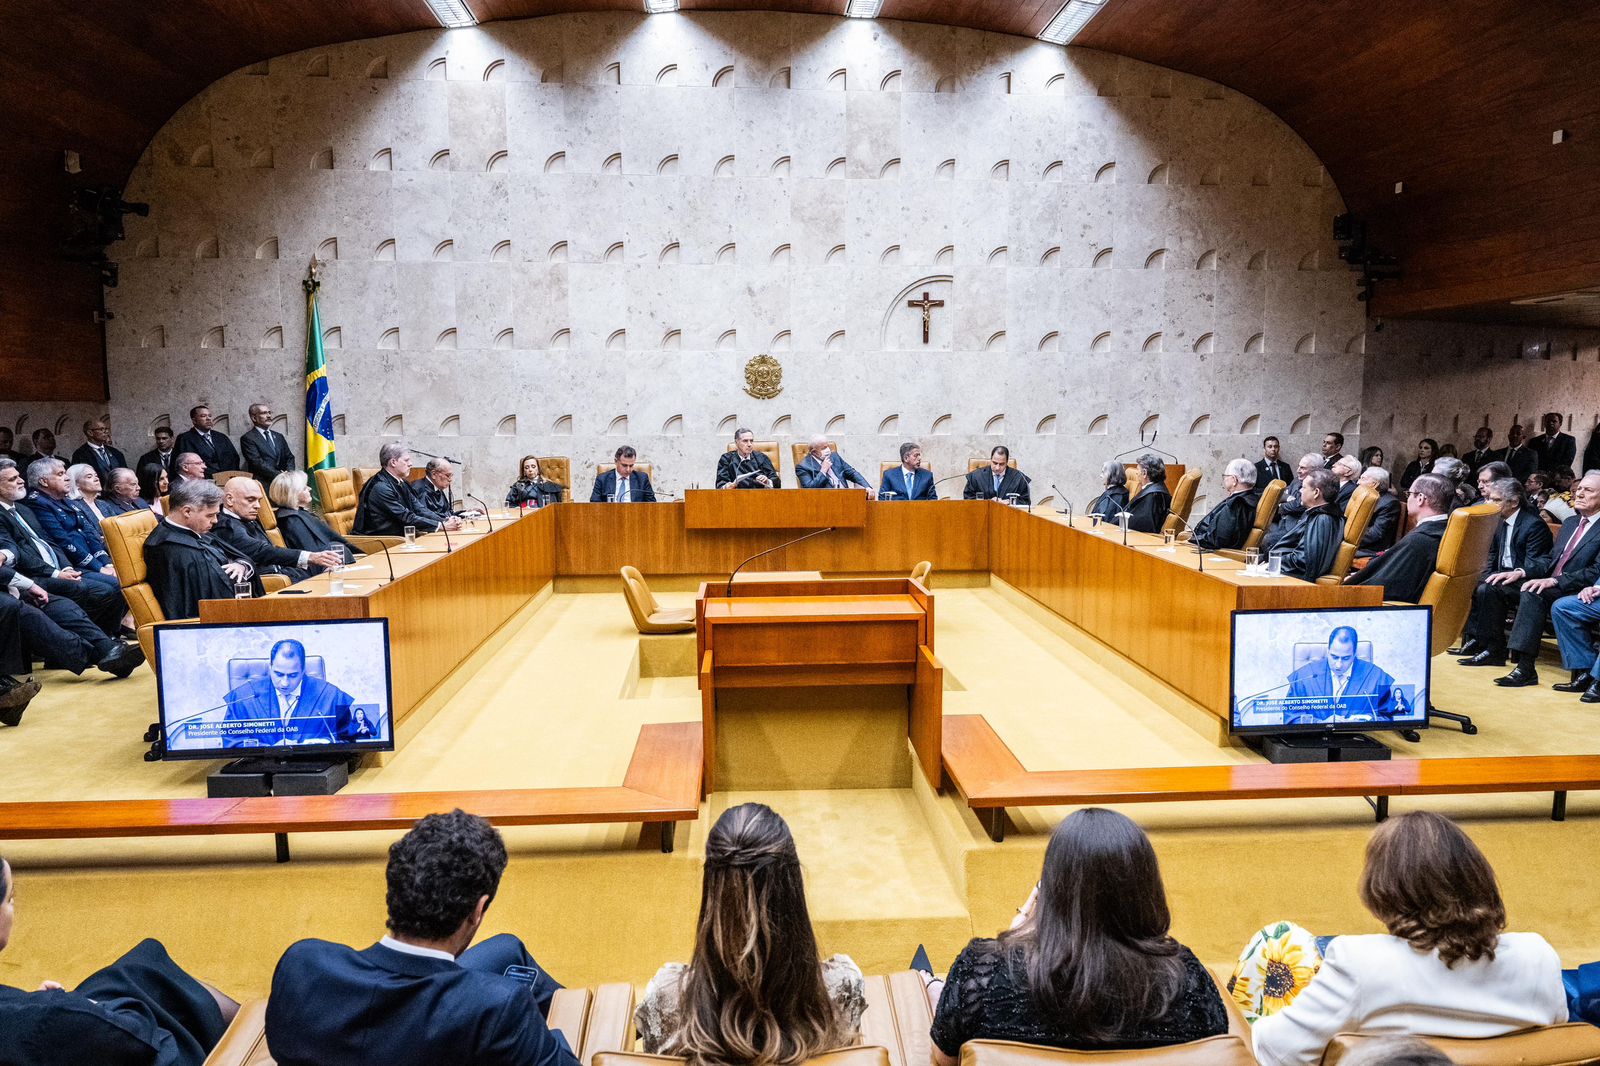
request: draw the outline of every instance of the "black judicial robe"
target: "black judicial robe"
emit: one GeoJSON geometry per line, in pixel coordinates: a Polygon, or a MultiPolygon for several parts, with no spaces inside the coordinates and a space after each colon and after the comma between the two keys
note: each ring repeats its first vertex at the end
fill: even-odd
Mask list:
{"type": "MultiPolygon", "coordinates": [[[[144,553],[150,583],[165,616],[169,620],[198,617],[201,599],[234,599],[233,581],[221,570],[225,563],[238,560],[252,566],[249,559],[238,555],[213,537],[202,537],[192,531],[163,520],[145,542],[144,553]]],[[[258,576],[251,577],[252,595],[261,596],[263,591],[258,576]]]]}
{"type": "Polygon", "coordinates": [[[1171,496],[1164,483],[1151,483],[1142,487],[1137,495],[1133,497],[1128,508],[1131,514],[1128,526],[1130,530],[1148,533],[1159,533],[1170,511],[1171,496]]]}
{"type": "Polygon", "coordinates": [[[1115,522],[1118,515],[1127,509],[1128,502],[1128,492],[1124,486],[1108,488],[1090,504],[1086,514],[1099,514],[1103,520],[1115,522]]]}
{"type": "Polygon", "coordinates": [[[770,480],[772,488],[780,488],[780,479],[769,458],[759,450],[751,453],[748,458],[741,457],[737,451],[727,452],[719,458],[715,481],[716,487],[720,488],[748,472],[759,471],[737,484],[738,489],[760,489],[765,487],[756,479],[762,473],[770,480]]]}
{"type": "Polygon", "coordinates": [[[1017,494],[1022,505],[1031,505],[1031,495],[1028,480],[1020,471],[1008,467],[1002,479],[1000,490],[995,491],[992,467],[985,465],[967,475],[963,491],[964,499],[1004,499],[1011,494],[1017,494]]]}
{"type": "Polygon", "coordinates": [[[564,490],[560,484],[545,479],[537,482],[519,479],[509,489],[506,498],[506,507],[542,506],[562,501],[564,490]]]}
{"type": "Polygon", "coordinates": [[[354,534],[366,536],[401,536],[407,524],[416,527],[419,532],[432,532],[438,529],[442,520],[439,516],[419,508],[407,484],[384,470],[368,480],[362,487],[353,529],[354,534]]]}
{"type": "Polygon", "coordinates": [[[1194,528],[1192,542],[1208,550],[1242,548],[1254,524],[1258,500],[1253,492],[1245,491],[1231,494],[1199,521],[1194,528]]]}
{"type": "Polygon", "coordinates": [[[1272,553],[1284,552],[1282,571],[1285,575],[1313,581],[1328,573],[1332,568],[1338,552],[1343,531],[1343,521],[1334,504],[1323,504],[1307,510],[1298,523],[1289,529],[1273,546],[1272,553]]]}
{"type": "Polygon", "coordinates": [[[277,513],[278,529],[288,547],[311,552],[321,551],[337,545],[344,551],[346,564],[352,563],[359,553],[346,539],[335,532],[316,516],[299,508],[282,508],[277,513]]]}
{"type": "Polygon", "coordinates": [[[258,573],[278,573],[287,576],[294,582],[305,580],[309,576],[310,570],[299,568],[299,551],[277,546],[267,536],[264,529],[258,520],[247,522],[223,508],[213,533],[213,538],[227,545],[250,561],[258,573]]]}
{"type": "Polygon", "coordinates": [[[1434,571],[1442,538],[1448,523],[1448,519],[1423,522],[1404,537],[1390,550],[1377,557],[1364,569],[1350,575],[1344,583],[1355,585],[1378,585],[1384,588],[1384,599],[1413,603],[1417,602],[1434,571]]]}
{"type": "Polygon", "coordinates": [[[410,483],[410,491],[417,507],[437,517],[440,522],[452,515],[455,509],[450,495],[439,489],[427,478],[425,477],[410,483]]]}

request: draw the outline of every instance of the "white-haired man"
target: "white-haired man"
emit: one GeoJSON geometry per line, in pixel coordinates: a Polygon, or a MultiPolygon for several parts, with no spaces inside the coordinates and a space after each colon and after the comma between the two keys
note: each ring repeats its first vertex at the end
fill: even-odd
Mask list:
{"type": "Polygon", "coordinates": [[[1208,550],[1242,548],[1254,524],[1258,500],[1254,491],[1257,477],[1257,466],[1242,458],[1236,458],[1227,463],[1222,481],[1226,497],[1194,526],[1192,542],[1208,550]]]}
{"type": "Polygon", "coordinates": [[[866,489],[869,499],[876,499],[876,493],[864,476],[847,462],[835,451],[831,442],[821,435],[815,435],[810,438],[808,454],[796,466],[796,477],[801,488],[837,488],[860,487],[866,489]]]}

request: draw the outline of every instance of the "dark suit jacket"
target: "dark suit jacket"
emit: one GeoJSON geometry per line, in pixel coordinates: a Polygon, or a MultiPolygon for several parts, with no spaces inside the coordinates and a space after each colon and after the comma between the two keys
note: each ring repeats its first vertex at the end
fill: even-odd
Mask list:
{"type": "Polygon", "coordinates": [[[465,968],[456,962],[411,955],[377,944],[362,951],[320,940],[303,940],[291,946],[277,965],[268,1002],[265,1030],[270,1051],[280,1066],[441,1066],[450,1062],[482,1066],[579,1066],[572,1052],[546,1026],[543,1013],[554,990],[541,993],[506,977],[465,968]]]}
{"type": "Polygon", "coordinates": [[[227,738],[225,746],[232,747],[268,746],[283,743],[342,743],[353,739],[353,697],[322,679],[302,675],[301,694],[286,729],[282,724],[275,691],[270,678],[260,678],[250,681],[227,693],[225,722],[262,721],[259,733],[250,736],[234,735],[227,738]]]}
{"type": "Polygon", "coordinates": [[[438,489],[426,476],[411,482],[409,486],[414,500],[419,508],[437,516],[441,520],[451,515],[454,511],[453,502],[448,494],[438,489]]]}
{"type": "Polygon", "coordinates": [[[34,542],[35,536],[49,544],[50,540],[37,516],[25,502],[21,502],[8,509],[0,506],[0,545],[12,551],[16,557],[16,569],[31,579],[40,580],[51,577],[56,570],[72,567],[73,563],[64,551],[51,547],[61,565],[55,565],[40,552],[34,542]]]}
{"type": "Polygon", "coordinates": [[[1268,462],[1264,459],[1259,460],[1254,464],[1257,472],[1256,489],[1263,490],[1273,480],[1283,480],[1286,485],[1294,479],[1295,473],[1294,467],[1280,459],[1269,466],[1268,462]]]}
{"type": "Polygon", "coordinates": [[[300,551],[276,546],[267,536],[259,520],[247,522],[224,508],[219,511],[218,521],[212,533],[212,537],[232,547],[235,551],[249,559],[258,572],[284,572],[295,580],[302,580],[307,572],[299,568],[300,551]]]}
{"type": "Polygon", "coordinates": [[[1539,516],[1537,510],[1522,508],[1516,514],[1511,533],[1511,547],[1512,563],[1509,568],[1502,566],[1502,557],[1505,549],[1507,528],[1503,519],[1498,521],[1484,572],[1485,576],[1507,569],[1522,569],[1530,576],[1548,574],[1554,563],[1552,552],[1553,539],[1548,526],[1539,516]]]}
{"type": "MultiPolygon", "coordinates": [[[[232,441],[227,435],[215,430],[210,431],[210,443],[206,442],[198,430],[191,428],[178,435],[175,441],[175,453],[192,452],[200,456],[205,463],[205,475],[209,477],[222,470],[243,469],[241,459],[232,441]]],[[[169,471],[169,478],[174,477],[174,472],[169,471]]]]}
{"type": "Polygon", "coordinates": [[[1342,516],[1345,512],[1349,501],[1359,484],[1355,479],[1341,484],[1338,490],[1335,502],[1336,508],[1342,516]]]}
{"type": "Polygon", "coordinates": [[[506,498],[506,507],[535,506],[540,507],[559,502],[563,499],[564,489],[560,484],[553,481],[543,480],[535,482],[518,479],[509,489],[506,498]]]}
{"type": "Polygon", "coordinates": [[[1160,531],[1170,510],[1171,495],[1164,484],[1151,483],[1146,485],[1130,500],[1129,509],[1132,515],[1128,528],[1135,531],[1150,533],[1156,533],[1160,531]]]}
{"type": "MultiPolygon", "coordinates": [[[[762,451],[753,451],[748,458],[742,457],[735,451],[725,453],[719,458],[715,479],[716,488],[720,488],[749,471],[758,471],[769,479],[772,488],[781,488],[780,479],[769,458],[762,451]]],[[[766,488],[757,479],[758,475],[753,475],[739,482],[737,489],[757,489],[766,488]]]]}
{"type": "Polygon", "coordinates": [[[1412,603],[1418,601],[1434,571],[1441,541],[1449,519],[1422,522],[1392,548],[1376,557],[1367,567],[1348,575],[1344,583],[1354,585],[1378,585],[1384,588],[1384,599],[1412,603]]]}
{"type": "Polygon", "coordinates": [[[963,490],[963,498],[968,499],[1006,499],[1008,495],[1016,493],[1021,504],[1031,505],[1030,487],[1027,479],[1020,471],[1007,467],[999,492],[995,490],[992,469],[986,465],[975,471],[969,472],[963,490]]]}
{"type": "Polygon", "coordinates": [[[126,500],[108,495],[102,495],[96,502],[96,506],[102,516],[107,518],[129,513],[138,510],[150,510],[149,504],[141,498],[136,496],[131,500],[126,500]]]}
{"type": "Polygon", "coordinates": [[[1393,544],[1398,528],[1401,506],[1399,498],[1389,493],[1384,493],[1379,497],[1372,517],[1367,528],[1364,532],[1359,546],[1362,551],[1377,552],[1385,550],[1393,544]]]}
{"type": "Polygon", "coordinates": [[[1344,523],[1333,504],[1322,504],[1305,512],[1271,547],[1273,554],[1283,550],[1283,574],[1314,582],[1332,569],[1340,544],[1344,523]]]}
{"type": "Polygon", "coordinates": [[[911,491],[908,496],[905,480],[903,464],[898,464],[883,473],[878,491],[879,499],[885,499],[884,493],[893,493],[889,500],[895,502],[911,499],[915,501],[936,500],[935,480],[931,472],[920,467],[913,476],[911,491]]]}
{"type": "Polygon", "coordinates": [[[240,446],[245,468],[264,486],[269,486],[278,473],[296,470],[296,460],[287,440],[282,434],[272,430],[267,431],[269,439],[263,441],[260,429],[254,427],[240,436],[240,446]]]}
{"type": "MultiPolygon", "coordinates": [[[[807,454],[795,468],[796,477],[800,488],[829,488],[834,487],[828,477],[821,472],[820,464],[814,455],[807,454]]],[[[839,487],[849,487],[855,485],[865,488],[871,488],[870,484],[866,478],[835,452],[831,456],[830,468],[841,484],[839,487]]]]}
{"type": "Polygon", "coordinates": [[[1526,443],[1514,449],[1508,447],[1496,457],[1499,461],[1506,462],[1517,480],[1524,481],[1540,467],[1541,455],[1526,443]]]}
{"type": "Polygon", "coordinates": [[[1232,493],[1194,525],[1192,542],[1208,550],[1242,548],[1254,524],[1258,498],[1252,491],[1232,493]]]}
{"type": "Polygon", "coordinates": [[[418,531],[431,532],[439,529],[440,517],[418,507],[407,483],[384,470],[363,484],[352,531],[358,535],[377,536],[401,536],[406,525],[414,526],[418,531]]]}
{"type": "Polygon", "coordinates": [[[163,457],[158,450],[153,449],[141,455],[135,468],[136,473],[149,463],[154,463],[162,467],[166,472],[170,481],[176,478],[177,474],[176,461],[179,451],[175,448],[163,457]]]}
{"type": "MultiPolygon", "coordinates": [[[[635,468],[629,476],[628,503],[656,502],[656,498],[648,475],[635,468]]],[[[608,502],[617,492],[617,472],[613,469],[600,474],[596,479],[589,502],[608,502]]]]}
{"type": "Polygon", "coordinates": [[[113,446],[107,445],[105,449],[109,458],[109,463],[103,461],[90,443],[85,442],[74,451],[71,458],[72,464],[85,464],[94,468],[99,476],[103,487],[109,491],[109,476],[112,469],[128,467],[124,453],[113,446]]]}
{"type": "Polygon", "coordinates": [[[1502,460],[1503,452],[1488,448],[1480,450],[1476,449],[1465,453],[1460,457],[1468,466],[1474,476],[1481,467],[1491,462],[1502,460]]]}
{"type": "Polygon", "coordinates": [[[1554,470],[1571,467],[1576,456],[1576,446],[1574,436],[1564,433],[1558,433],[1553,438],[1543,434],[1529,439],[1527,445],[1539,456],[1538,468],[1545,470],[1554,470]]]}
{"type": "MultiPolygon", "coordinates": [[[[1395,697],[1393,677],[1372,663],[1358,658],[1353,661],[1350,679],[1340,700],[1350,697],[1375,697],[1350,700],[1348,706],[1340,708],[1340,713],[1369,712],[1382,717],[1392,717],[1399,708],[1395,697]]],[[[1334,691],[1331,672],[1325,658],[1305,664],[1289,676],[1288,698],[1331,697],[1334,691]]],[[[1285,718],[1288,723],[1322,721],[1334,716],[1332,708],[1298,713],[1291,710],[1285,718]]]]}
{"type": "Polygon", "coordinates": [[[1322,465],[1324,469],[1331,469],[1334,463],[1343,458],[1343,453],[1336,453],[1332,456],[1324,456],[1322,459],[1322,465]]]}
{"type": "Polygon", "coordinates": [[[1575,593],[1600,579],[1600,529],[1594,528],[1600,521],[1600,514],[1591,520],[1581,540],[1557,577],[1555,570],[1580,521],[1580,516],[1574,515],[1563,522],[1549,555],[1549,569],[1542,573],[1530,573],[1529,577],[1556,576],[1558,592],[1565,595],[1575,593]]]}
{"type": "Polygon", "coordinates": [[[1432,472],[1433,462],[1429,461],[1425,469],[1421,460],[1413,460],[1404,468],[1399,481],[1399,488],[1403,491],[1409,489],[1414,481],[1423,473],[1432,472]]]}
{"type": "Polygon", "coordinates": [[[27,502],[45,533],[45,539],[70,560],[72,566],[84,571],[97,571],[110,564],[110,558],[105,541],[97,522],[90,519],[83,509],[70,500],[57,501],[42,493],[29,494],[27,502]]]}

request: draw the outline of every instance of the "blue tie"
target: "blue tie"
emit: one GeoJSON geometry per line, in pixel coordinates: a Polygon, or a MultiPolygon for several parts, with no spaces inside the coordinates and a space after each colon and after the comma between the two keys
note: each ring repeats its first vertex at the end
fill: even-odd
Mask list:
{"type": "Polygon", "coordinates": [[[908,499],[913,498],[914,471],[908,470],[904,472],[904,478],[906,485],[907,492],[906,494],[908,499]]]}

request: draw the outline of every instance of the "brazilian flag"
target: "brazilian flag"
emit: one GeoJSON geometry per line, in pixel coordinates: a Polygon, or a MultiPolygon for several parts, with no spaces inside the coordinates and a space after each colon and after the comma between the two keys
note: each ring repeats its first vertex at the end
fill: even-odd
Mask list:
{"type": "Polygon", "coordinates": [[[314,272],[302,284],[307,296],[307,331],[305,377],[306,446],[306,470],[314,491],[316,480],[312,474],[314,470],[332,468],[336,463],[332,408],[317,298],[321,283],[314,272]]]}

